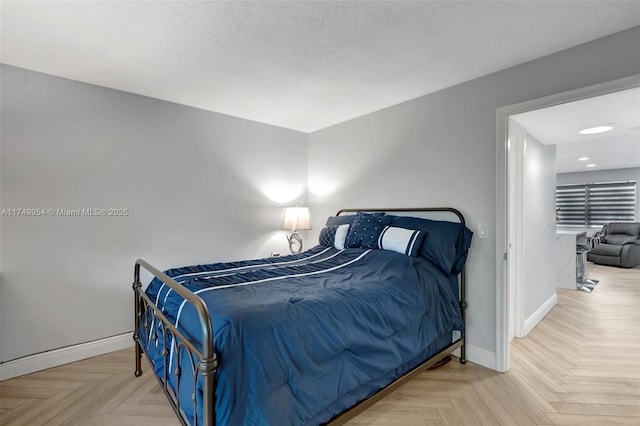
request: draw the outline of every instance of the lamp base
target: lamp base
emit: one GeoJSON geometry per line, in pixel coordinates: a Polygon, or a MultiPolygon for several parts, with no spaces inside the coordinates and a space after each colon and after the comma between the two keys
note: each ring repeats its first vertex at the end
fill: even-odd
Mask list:
{"type": "Polygon", "coordinates": [[[292,254],[300,253],[302,250],[303,245],[301,236],[296,232],[295,231],[289,236],[287,236],[288,241],[290,250],[292,254]]]}

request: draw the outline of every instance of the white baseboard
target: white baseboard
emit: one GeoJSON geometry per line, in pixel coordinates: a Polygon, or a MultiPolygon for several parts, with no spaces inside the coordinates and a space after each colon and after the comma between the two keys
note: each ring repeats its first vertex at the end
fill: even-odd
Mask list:
{"type": "MultiPolygon", "coordinates": [[[[0,381],[5,380],[92,357],[127,348],[133,346],[132,332],[67,347],[25,357],[15,360],[0,364],[0,381]]],[[[467,344],[466,349],[467,360],[491,369],[496,370],[496,357],[495,353],[476,347],[467,344]]],[[[459,356],[459,349],[454,352],[454,355],[459,356]]],[[[555,305],[556,297],[551,309],[555,305]]]]}
{"type": "Polygon", "coordinates": [[[0,381],[16,377],[73,362],[88,358],[123,349],[133,346],[132,332],[119,335],[84,343],[28,356],[4,363],[0,364],[0,381]]]}
{"type": "Polygon", "coordinates": [[[553,308],[557,303],[558,298],[556,292],[546,301],[529,317],[525,320],[524,327],[524,336],[528,335],[537,325],[553,308]]]}
{"type": "Polygon", "coordinates": [[[466,344],[466,354],[467,360],[485,367],[491,369],[496,370],[497,365],[496,354],[492,352],[473,346],[466,344]]]}

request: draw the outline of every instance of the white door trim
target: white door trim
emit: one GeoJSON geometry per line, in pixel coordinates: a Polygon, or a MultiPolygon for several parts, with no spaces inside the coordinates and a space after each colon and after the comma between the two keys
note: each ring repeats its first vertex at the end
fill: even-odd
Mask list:
{"type": "Polygon", "coordinates": [[[496,114],[496,276],[496,370],[503,372],[509,371],[509,304],[510,288],[509,277],[505,255],[508,251],[508,198],[507,194],[508,164],[507,146],[508,118],[511,115],[591,97],[633,88],[640,87],[640,74],[635,74],[630,76],[585,87],[499,108],[496,114]]]}
{"type": "Polygon", "coordinates": [[[525,327],[524,302],[525,298],[524,285],[524,265],[526,257],[524,242],[524,176],[526,144],[526,130],[511,119],[507,118],[508,141],[507,146],[507,189],[508,193],[507,197],[508,205],[507,216],[509,223],[506,234],[508,248],[506,270],[509,274],[507,280],[507,292],[509,296],[509,343],[513,337],[520,338],[526,336],[525,327]]]}

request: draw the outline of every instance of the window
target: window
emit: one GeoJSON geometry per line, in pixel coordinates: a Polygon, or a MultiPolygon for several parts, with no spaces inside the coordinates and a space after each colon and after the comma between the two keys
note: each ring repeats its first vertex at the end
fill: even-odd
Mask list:
{"type": "Polygon", "coordinates": [[[558,225],[565,226],[588,227],[599,227],[611,221],[630,222],[635,221],[636,187],[636,181],[628,181],[626,182],[615,182],[569,185],[560,185],[556,187],[556,206],[558,225]]]}

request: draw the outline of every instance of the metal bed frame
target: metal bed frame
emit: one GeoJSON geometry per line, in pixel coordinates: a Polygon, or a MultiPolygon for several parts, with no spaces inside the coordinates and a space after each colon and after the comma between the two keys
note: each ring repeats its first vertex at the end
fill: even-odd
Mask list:
{"type": "MultiPolygon", "coordinates": [[[[212,426],[216,424],[215,415],[216,371],[218,364],[214,344],[214,338],[209,311],[202,299],[144,260],[137,259],[134,266],[134,281],[132,287],[134,292],[135,326],[133,336],[135,344],[135,376],[139,377],[142,373],[141,359],[143,351],[150,364],[153,364],[148,354],[143,349],[139,340],[141,331],[151,338],[154,342],[161,339],[164,370],[161,375],[155,375],[182,425],[189,424],[178,396],[180,392],[180,378],[182,374],[189,374],[193,375],[193,388],[191,394],[194,416],[194,425],[212,426]],[[202,335],[202,351],[195,347],[163,314],[143,291],[140,276],[141,267],[181,296],[196,309],[199,316],[202,335]],[[175,393],[168,384],[169,376],[167,342],[170,337],[175,343],[176,369],[172,372],[177,376],[175,393]],[[202,419],[198,418],[197,393],[198,383],[202,383],[203,395],[202,419]],[[191,372],[183,373],[180,361],[181,356],[187,356],[191,366],[191,372]]],[[[445,348],[371,396],[331,419],[326,425],[341,425],[353,418],[425,370],[438,365],[454,351],[460,348],[460,363],[466,363],[465,334],[464,329],[458,338],[445,348]]],[[[338,216],[345,213],[370,212],[408,213],[413,212],[443,212],[455,214],[461,224],[465,224],[464,216],[457,209],[446,207],[429,208],[348,209],[343,209],[337,212],[338,216]]],[[[466,285],[465,268],[459,275],[459,298],[462,320],[465,321],[466,301],[466,285]]]]}

